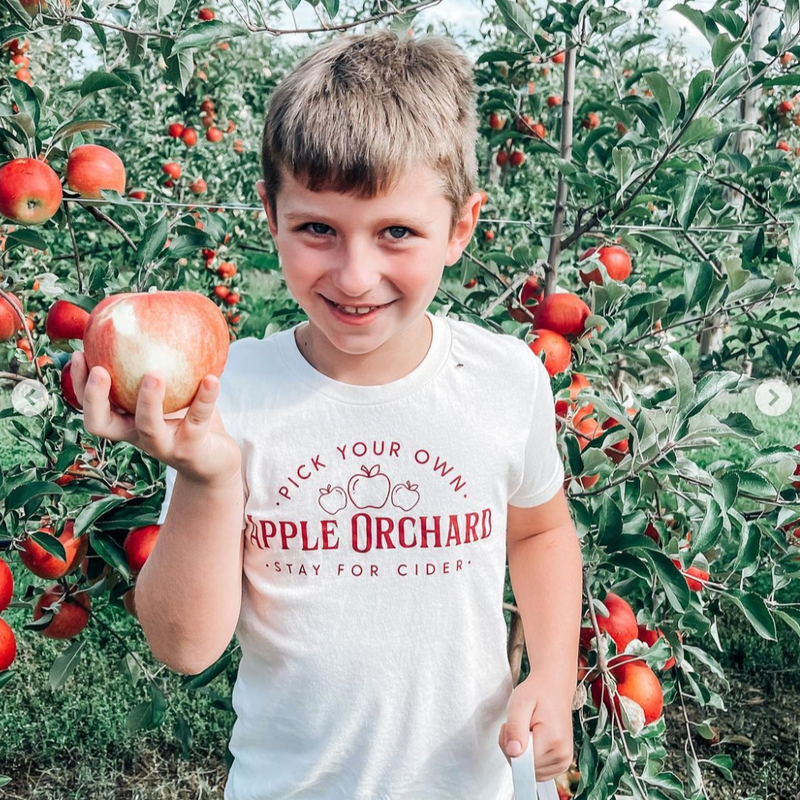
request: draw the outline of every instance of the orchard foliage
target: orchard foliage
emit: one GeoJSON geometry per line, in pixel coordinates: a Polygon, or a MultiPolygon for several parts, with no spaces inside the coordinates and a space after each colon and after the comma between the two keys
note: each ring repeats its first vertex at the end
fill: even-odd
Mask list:
{"type": "MultiPolygon", "coordinates": [[[[729,757],[698,758],[694,737],[711,738],[714,710],[723,706],[718,617],[733,613],[765,639],[800,634],[800,607],[781,598],[797,585],[800,550],[800,454],[793,440],[764,448],[757,422],[738,412],[719,419],[708,408],[721,392],[740,392],[766,376],[796,382],[800,357],[800,245],[795,162],[800,153],[800,20],[796,1],[769,18],[759,2],[727,2],[702,11],[685,2],[674,7],[708,42],[708,63],[697,68],[673,42],[660,54],[655,34],[658,0],[633,19],[619,6],[594,0],[546,5],[499,0],[486,4],[475,66],[481,128],[479,150],[484,221],[459,265],[448,271],[434,309],[525,339],[551,373],[570,504],[584,554],[586,607],[575,694],[576,765],[559,783],[563,796],[592,800],[621,796],[675,799],[702,797],[707,769],[730,774],[729,757]],[[666,707],[686,708],[686,771],[681,777],[665,769],[666,707]],[[733,438],[748,442],[754,454],[745,464],[719,459],[702,470],[691,452],[733,438]]],[[[28,376],[46,385],[51,401],[44,413],[24,419],[9,403],[0,416],[33,455],[0,475],[0,550],[27,583],[15,586],[0,559],[0,613],[10,606],[30,611],[24,632],[0,623],[0,686],[15,680],[14,655],[31,634],[69,638],[50,675],[61,687],[78,664],[86,625],[103,625],[122,604],[135,617],[135,579],[155,540],[163,489],[163,466],[131,446],[87,435],[69,378],[69,353],[81,348],[85,314],[110,293],[189,289],[206,295],[225,312],[231,339],[284,329],[304,316],[284,287],[253,185],[259,176],[260,130],[270,91],[306,50],[362,21],[393,27],[402,35],[424,34],[426,2],[341,8],[337,0],[312,3],[321,22],[304,47],[287,47],[275,22],[283,4],[250,0],[218,6],[178,0],[123,2],[10,1],[0,15],[0,210],[4,214],[0,274],[0,376],[5,390],[28,376]],[[17,223],[14,197],[4,198],[3,169],[26,158],[62,193],[17,223]],[[94,193],[69,177],[72,153],[88,144],[105,148],[125,165],[94,193]],[[76,44],[85,43],[96,59],[75,58],[76,44]]],[[[128,721],[132,730],[161,726],[174,685],[155,671],[143,637],[128,643],[137,662],[128,721]]],[[[510,663],[516,678],[525,668],[523,634],[508,585],[510,663]]],[[[203,674],[182,679],[184,689],[204,688],[232,660],[230,651],[203,674]]],[[[187,749],[191,732],[181,717],[174,731],[187,749]]]]}

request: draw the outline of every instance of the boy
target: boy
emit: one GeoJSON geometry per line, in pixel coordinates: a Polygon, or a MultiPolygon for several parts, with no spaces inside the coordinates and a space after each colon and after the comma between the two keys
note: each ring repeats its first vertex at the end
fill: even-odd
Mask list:
{"type": "MultiPolygon", "coordinates": [[[[198,673],[223,654],[235,632],[243,652],[232,700],[237,716],[229,748],[235,758],[224,793],[231,800],[511,800],[511,742],[526,744],[533,725],[538,781],[563,773],[573,757],[571,702],[576,683],[581,599],[581,553],[562,487],[565,474],[556,448],[554,401],[545,367],[521,339],[427,312],[446,265],[455,265],[474,232],[482,202],[476,187],[474,84],[468,59],[446,39],[408,40],[384,32],[339,38],[303,60],[273,93],[261,143],[264,180],[257,184],[288,288],[309,320],[265,339],[245,338],[233,343],[222,379],[208,376],[182,421],[162,419],[163,380],[140,393],[135,424],[124,425],[107,406],[108,378],[101,368],[84,401],[86,430],[124,436],[169,465],[159,539],[136,585],[140,620],[155,657],[181,672],[198,673]],[[512,583],[526,632],[532,675],[512,692],[502,605],[507,552],[512,583]]],[[[85,365],[79,358],[74,381],[83,387],[85,365]]]]}

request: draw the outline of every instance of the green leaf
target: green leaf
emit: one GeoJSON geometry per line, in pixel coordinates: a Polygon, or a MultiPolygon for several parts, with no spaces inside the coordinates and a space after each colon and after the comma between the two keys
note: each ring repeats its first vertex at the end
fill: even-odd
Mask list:
{"type": "Polygon", "coordinates": [[[797,636],[800,637],[800,611],[786,607],[774,609],[773,613],[784,621],[797,636]]]}
{"type": "Polygon", "coordinates": [[[131,576],[130,566],[124,548],[109,535],[99,535],[93,532],[90,536],[90,542],[95,551],[106,563],[110,565],[122,575],[128,581],[131,576]]]}
{"type": "Polygon", "coordinates": [[[736,588],[728,588],[725,592],[721,593],[721,597],[732,600],[742,611],[753,628],[762,638],[772,641],[777,641],[775,623],[763,599],[756,594],[744,592],[736,588]]]}
{"type": "Polygon", "coordinates": [[[182,51],[165,57],[165,61],[167,65],[167,77],[182,95],[186,93],[186,88],[192,76],[194,69],[193,53],[190,51],[182,51]]]}
{"type": "Polygon", "coordinates": [[[676,11],[693,24],[711,45],[712,41],[706,25],[705,18],[702,12],[684,4],[677,4],[672,7],[671,11],[676,11]]]}
{"type": "Polygon", "coordinates": [[[79,534],[88,529],[96,519],[109,510],[120,504],[125,502],[126,499],[117,495],[108,495],[84,507],[78,515],[75,521],[75,533],[79,534]]]}
{"type": "Polygon", "coordinates": [[[106,72],[99,71],[88,74],[81,83],[80,93],[83,98],[93,93],[107,89],[126,88],[126,84],[119,76],[106,72]]]}
{"type": "Polygon", "coordinates": [[[523,61],[528,59],[528,54],[506,50],[493,50],[481,54],[476,60],[476,64],[502,62],[512,64],[518,61],[523,61]]]}
{"type": "Polygon", "coordinates": [[[65,562],[67,561],[66,550],[58,537],[42,531],[36,531],[31,533],[30,538],[48,553],[65,562]]]}
{"type": "Polygon", "coordinates": [[[764,432],[754,426],[749,418],[744,413],[732,413],[720,421],[741,436],[748,438],[756,438],[764,432]]]}
{"type": "Polygon", "coordinates": [[[719,34],[716,38],[712,46],[712,63],[717,68],[725,62],[731,55],[736,50],[741,46],[743,40],[737,39],[732,39],[726,34],[719,34]]]}
{"type": "Polygon", "coordinates": [[[688,172],[681,186],[682,194],[680,201],[677,208],[677,214],[678,220],[684,230],[688,229],[689,225],[694,219],[694,213],[696,209],[693,204],[696,190],[700,180],[700,174],[695,172],[688,172]]]}
{"type": "Polygon", "coordinates": [[[18,509],[23,507],[33,498],[54,494],[60,495],[63,494],[62,487],[55,483],[46,481],[33,481],[19,486],[10,491],[5,500],[5,507],[7,511],[18,509]]]}
{"type": "Polygon", "coordinates": [[[695,398],[693,406],[686,416],[690,417],[698,413],[710,402],[722,393],[733,389],[738,385],[740,378],[739,374],[731,371],[709,372],[699,380],[695,388],[695,398]]]}
{"type": "Polygon", "coordinates": [[[332,19],[336,16],[339,10],[339,0],[323,0],[323,4],[328,15],[332,19]]]}
{"type": "Polygon", "coordinates": [[[658,579],[663,587],[668,601],[676,612],[682,613],[690,604],[690,591],[683,575],[678,572],[668,556],[664,553],[657,550],[643,549],[641,554],[651,562],[658,579]]]}
{"type": "Polygon", "coordinates": [[[676,403],[676,410],[679,416],[683,417],[691,406],[695,396],[695,389],[692,370],[689,364],[680,354],[673,350],[667,350],[664,355],[665,359],[669,364],[673,371],[675,376],[675,383],[677,394],[676,403]]]}
{"type": "Polygon", "coordinates": [[[33,122],[35,128],[38,128],[40,119],[40,105],[38,97],[32,87],[14,77],[9,76],[7,79],[11,85],[13,97],[19,109],[19,114],[15,115],[17,117],[23,114],[27,114],[33,122]]]}
{"type": "Polygon", "coordinates": [[[248,30],[245,26],[213,20],[197,24],[183,31],[176,40],[172,50],[173,54],[182,52],[189,49],[204,49],[217,42],[224,40],[248,35],[248,30]]]}
{"type": "Polygon", "coordinates": [[[764,278],[755,278],[749,280],[742,286],[728,295],[727,302],[730,304],[741,301],[762,298],[769,294],[774,288],[774,281],[764,278]]]}
{"type": "Polygon", "coordinates": [[[666,80],[661,74],[654,72],[650,72],[643,77],[653,93],[654,97],[658,103],[661,113],[663,119],[667,128],[670,128],[676,116],[680,109],[680,97],[678,93],[666,80]]]}
{"type": "Polygon", "coordinates": [[[690,544],[690,553],[694,554],[708,550],[712,546],[716,543],[717,539],[723,528],[723,518],[722,511],[714,499],[707,498],[704,518],[699,530],[693,534],[690,544]]]}
{"type": "Polygon", "coordinates": [[[169,221],[166,214],[152,225],[147,228],[137,248],[136,258],[139,264],[146,265],[152,262],[162,251],[167,240],[169,231],[169,221]]]}
{"type": "Polygon", "coordinates": [[[229,653],[223,655],[213,664],[199,674],[192,676],[186,676],[182,682],[182,687],[185,688],[195,690],[207,685],[220,674],[226,670],[232,659],[232,655],[229,653]]]}
{"type": "Polygon", "coordinates": [[[129,53],[129,64],[132,68],[142,63],[146,52],[147,47],[146,38],[131,32],[125,30],[123,37],[129,53]]]}
{"type": "Polygon", "coordinates": [[[15,38],[24,38],[29,33],[29,29],[19,24],[12,24],[0,28],[0,44],[4,44],[15,38]]]}
{"type": "Polygon", "coordinates": [[[98,130],[108,128],[115,128],[116,126],[109,122],[99,119],[90,119],[88,120],[80,120],[70,121],[60,126],[52,135],[50,142],[51,147],[61,140],[87,130],[98,130]]]}
{"type": "Polygon", "coordinates": [[[78,664],[80,655],[86,644],[86,639],[71,641],[67,648],[60,654],[57,657],[53,663],[49,673],[49,681],[50,689],[54,691],[64,686],[64,685],[78,664]]]}
{"type": "Polygon", "coordinates": [[[496,0],[497,6],[509,31],[520,35],[534,42],[538,25],[525,9],[525,8],[510,0],[496,0]]]}
{"type": "Polygon", "coordinates": [[[37,250],[44,251],[48,246],[47,242],[36,232],[30,229],[18,229],[7,235],[5,250],[10,252],[14,247],[25,246],[31,247],[37,250]]]}
{"type": "Polygon", "coordinates": [[[132,734],[140,730],[147,730],[154,729],[160,726],[165,717],[167,705],[166,700],[160,689],[151,682],[148,686],[151,696],[150,700],[140,704],[130,711],[126,720],[126,730],[132,734]]]}
{"type": "Polygon", "coordinates": [[[695,75],[690,84],[687,99],[686,113],[688,114],[692,112],[700,101],[706,89],[706,87],[713,79],[713,72],[710,70],[701,70],[695,75]]]}
{"type": "Polygon", "coordinates": [[[708,117],[697,117],[691,121],[681,139],[681,144],[685,146],[690,144],[694,144],[709,140],[718,134],[720,128],[720,124],[716,119],[708,117]]]}

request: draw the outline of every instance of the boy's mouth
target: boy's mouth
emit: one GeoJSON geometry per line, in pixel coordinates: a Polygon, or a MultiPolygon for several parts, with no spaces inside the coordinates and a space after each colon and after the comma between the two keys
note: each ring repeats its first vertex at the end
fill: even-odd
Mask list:
{"type": "Polygon", "coordinates": [[[331,300],[323,295],[319,295],[329,304],[336,307],[345,312],[354,315],[364,315],[376,309],[379,309],[387,306],[394,302],[394,300],[381,305],[363,306],[365,305],[356,306],[342,305],[331,300]]]}

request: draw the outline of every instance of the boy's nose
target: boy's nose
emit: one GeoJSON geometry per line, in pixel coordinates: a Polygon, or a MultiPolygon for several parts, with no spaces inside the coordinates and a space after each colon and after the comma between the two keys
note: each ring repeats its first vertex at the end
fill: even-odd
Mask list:
{"type": "Polygon", "coordinates": [[[363,250],[359,253],[347,252],[332,273],[332,281],[342,296],[354,300],[368,295],[381,283],[381,271],[377,265],[377,257],[363,250]]]}

